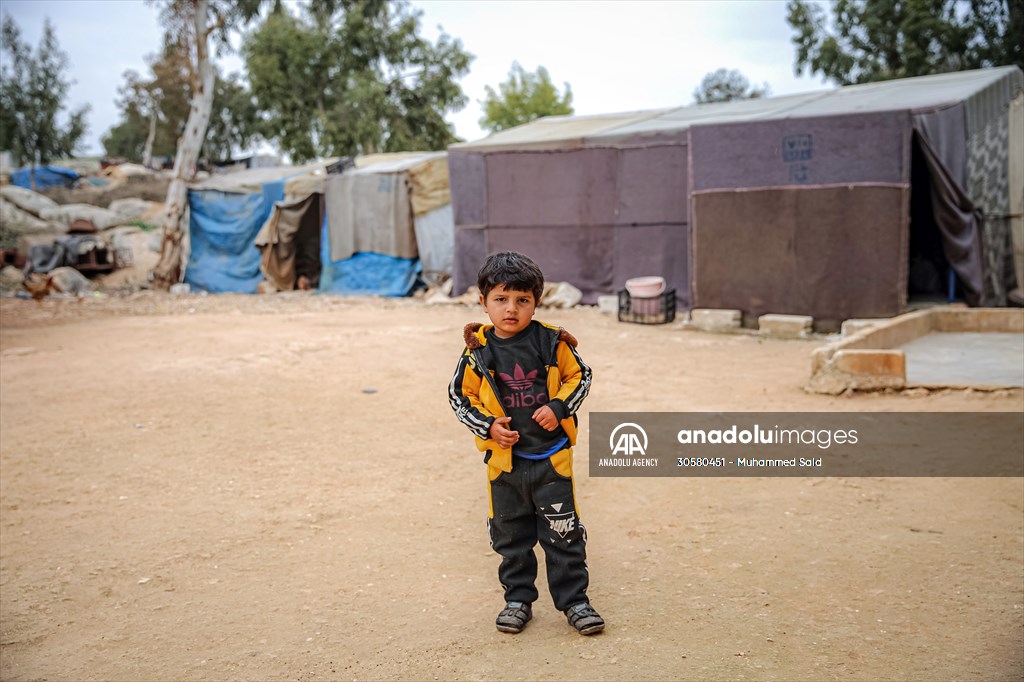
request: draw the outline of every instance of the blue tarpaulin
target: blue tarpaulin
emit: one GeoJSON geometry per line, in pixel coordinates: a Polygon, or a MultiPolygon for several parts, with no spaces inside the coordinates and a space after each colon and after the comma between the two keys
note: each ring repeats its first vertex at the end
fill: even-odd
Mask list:
{"type": "Polygon", "coordinates": [[[332,262],[330,258],[331,247],[329,241],[326,216],[322,227],[321,250],[322,271],[319,288],[320,292],[345,295],[374,295],[394,297],[408,296],[413,290],[422,271],[419,258],[406,259],[368,252],[359,252],[346,259],[332,262]]]}
{"type": "Polygon", "coordinates": [[[255,293],[262,278],[260,270],[260,253],[254,244],[256,236],[269,215],[274,203],[284,198],[284,181],[276,181],[264,184],[262,193],[243,194],[208,190],[189,191],[190,227],[190,253],[184,281],[194,288],[212,293],[255,293]]]}
{"type": "Polygon", "coordinates": [[[29,168],[22,168],[12,173],[10,177],[12,184],[28,189],[39,190],[55,187],[70,187],[78,180],[79,174],[73,170],[67,168],[52,166],[37,166],[33,171],[29,168]],[[32,179],[33,175],[35,179],[35,187],[32,187],[32,179]]]}

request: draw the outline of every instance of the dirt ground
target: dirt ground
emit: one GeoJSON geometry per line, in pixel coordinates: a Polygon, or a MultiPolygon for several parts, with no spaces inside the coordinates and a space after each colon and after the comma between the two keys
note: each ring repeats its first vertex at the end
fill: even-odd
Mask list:
{"type": "MultiPolygon", "coordinates": [[[[176,298],[146,293],[127,299],[0,301],[0,678],[7,680],[495,680],[1020,680],[1024,674],[1024,479],[775,478],[685,479],[589,478],[586,437],[577,448],[577,494],[589,534],[590,597],[609,623],[601,636],[580,638],[553,608],[543,586],[533,622],[517,637],[496,632],[492,622],[503,602],[486,533],[485,466],[445,400],[465,322],[484,320],[477,308],[310,296],[176,298]]],[[[692,410],[889,411],[1016,411],[1024,409],[1021,390],[889,393],[828,397],[803,393],[815,340],[786,341],[621,324],[591,308],[540,313],[539,317],[573,331],[596,379],[581,416],[584,436],[588,411],[692,410]]]]}

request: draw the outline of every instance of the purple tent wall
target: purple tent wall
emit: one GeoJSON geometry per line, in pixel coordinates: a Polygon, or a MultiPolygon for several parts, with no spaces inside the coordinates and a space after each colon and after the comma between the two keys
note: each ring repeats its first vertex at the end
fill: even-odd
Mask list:
{"type": "Polygon", "coordinates": [[[796,119],[696,127],[690,130],[694,181],[692,243],[693,306],[740,309],[750,318],[769,312],[811,315],[824,321],[899,314],[906,305],[909,200],[910,118],[906,111],[810,119],[796,119]]]}
{"type": "Polygon", "coordinates": [[[907,112],[878,113],[808,119],[789,119],[691,127],[691,150],[694,167],[694,190],[805,186],[858,183],[908,183],[909,177],[905,161],[909,159],[909,137],[910,119],[907,112]]]}
{"type": "Polygon", "coordinates": [[[486,157],[487,223],[490,230],[515,226],[549,226],[614,225],[617,193],[617,151],[609,149],[589,149],[566,152],[505,153],[491,154],[486,157]]]}
{"type": "Polygon", "coordinates": [[[735,192],[702,192],[693,197],[695,229],[693,242],[695,285],[693,292],[696,307],[742,310],[749,322],[766,313],[813,315],[817,324],[831,326],[845,319],[861,317],[886,317],[900,313],[906,302],[907,254],[901,235],[906,225],[897,218],[907,210],[908,190],[894,186],[836,186],[811,190],[784,188],[735,192]]]}
{"type": "Polygon", "coordinates": [[[476,276],[481,264],[487,253],[486,235],[484,225],[486,221],[485,161],[483,154],[461,153],[450,152],[448,157],[450,186],[454,225],[453,294],[459,295],[476,282],[476,276]]]}
{"type": "Polygon", "coordinates": [[[472,284],[484,254],[504,250],[518,250],[537,260],[549,281],[567,281],[581,289],[586,303],[594,303],[598,295],[621,289],[627,278],[645,275],[663,275],[684,306],[689,303],[687,155],[685,144],[627,149],[593,148],[560,151],[491,153],[486,155],[450,153],[449,162],[456,229],[455,280],[452,293],[459,294],[472,284]]]}
{"type": "Polygon", "coordinates": [[[448,157],[451,198],[453,209],[454,225],[459,226],[473,226],[482,227],[486,221],[486,197],[485,184],[486,180],[484,156],[480,154],[450,153],[448,157]]]}
{"type": "Polygon", "coordinates": [[[612,279],[612,264],[614,256],[614,229],[609,226],[527,226],[504,229],[491,229],[487,230],[488,252],[517,251],[524,253],[535,260],[545,274],[545,279],[552,282],[568,281],[585,293],[611,291],[612,279]]]}

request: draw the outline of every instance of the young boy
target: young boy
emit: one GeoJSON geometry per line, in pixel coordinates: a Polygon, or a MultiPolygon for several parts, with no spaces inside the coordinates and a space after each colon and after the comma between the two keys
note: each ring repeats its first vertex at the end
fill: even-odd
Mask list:
{"type": "Polygon", "coordinates": [[[532,604],[537,598],[535,544],[540,541],[545,554],[548,584],[556,608],[565,613],[569,622],[580,634],[591,635],[604,629],[604,620],[590,605],[586,595],[589,580],[585,549],[586,533],[577,513],[572,475],[572,446],[577,438],[577,412],[591,385],[591,372],[575,350],[577,342],[567,331],[532,320],[545,281],[541,270],[530,258],[512,251],[490,255],[478,275],[481,302],[491,325],[469,324],[464,331],[466,346],[449,387],[449,400],[459,420],[471,429],[488,467],[490,502],[488,526],[492,548],[502,557],[498,573],[506,602],[495,623],[499,631],[518,634],[532,617],[532,604]]]}

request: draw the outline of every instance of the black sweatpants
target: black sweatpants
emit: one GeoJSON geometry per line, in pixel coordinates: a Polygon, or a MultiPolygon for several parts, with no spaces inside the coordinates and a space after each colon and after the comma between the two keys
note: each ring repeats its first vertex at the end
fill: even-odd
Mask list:
{"type": "Polygon", "coordinates": [[[580,523],[574,499],[572,478],[563,476],[554,469],[550,459],[536,460],[514,457],[512,471],[502,473],[489,484],[493,516],[488,521],[491,546],[502,558],[499,568],[499,577],[506,601],[534,602],[538,596],[535,580],[537,575],[537,562],[533,548],[539,540],[545,553],[547,580],[556,609],[563,611],[573,604],[587,600],[586,593],[589,581],[585,547],[586,531],[580,523]]]}

